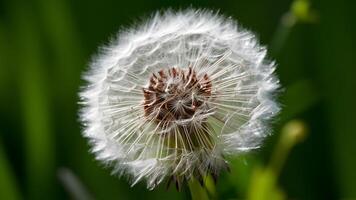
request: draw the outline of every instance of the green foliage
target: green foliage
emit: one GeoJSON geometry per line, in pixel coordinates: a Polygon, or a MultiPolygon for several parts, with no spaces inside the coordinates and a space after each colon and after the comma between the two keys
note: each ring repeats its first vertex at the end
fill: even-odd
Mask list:
{"type": "Polygon", "coordinates": [[[152,191],[148,191],[143,184],[131,188],[125,180],[110,175],[110,171],[96,161],[88,152],[89,148],[86,140],[82,138],[78,121],[77,93],[82,83],[80,75],[90,60],[90,55],[95,53],[98,45],[107,42],[106,38],[116,32],[120,26],[128,25],[134,19],[148,14],[155,10],[170,7],[178,8],[190,6],[219,9],[222,13],[237,18],[242,25],[259,33],[264,44],[271,39],[270,52],[278,64],[277,72],[284,88],[280,97],[283,110],[274,126],[274,136],[269,139],[261,150],[235,158],[229,158],[231,171],[223,173],[215,186],[210,176],[206,178],[203,189],[197,182],[190,183],[194,199],[319,199],[356,198],[355,148],[356,112],[355,76],[356,72],[354,51],[356,52],[354,19],[356,14],[352,9],[355,3],[350,0],[335,1],[331,0],[315,1],[300,0],[292,1],[277,0],[271,1],[221,1],[199,0],[193,2],[171,1],[114,1],[110,0],[94,1],[39,0],[1,0],[0,5],[0,187],[0,199],[62,199],[87,197],[92,195],[96,199],[191,199],[187,186],[179,193],[172,187],[166,190],[164,185],[152,191]],[[309,136],[303,140],[293,132],[299,123],[308,124],[309,136]],[[291,126],[281,129],[288,121],[291,126]],[[289,121],[297,117],[303,121],[289,121]]]}
{"type": "Polygon", "coordinates": [[[18,187],[12,170],[9,164],[3,148],[2,147],[2,142],[0,139],[0,199],[17,200],[21,199],[20,198],[20,194],[17,187],[18,187]]]}

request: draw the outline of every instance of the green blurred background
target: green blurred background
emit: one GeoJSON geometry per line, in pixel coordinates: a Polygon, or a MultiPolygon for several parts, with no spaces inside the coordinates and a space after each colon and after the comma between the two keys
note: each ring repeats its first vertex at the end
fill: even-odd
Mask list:
{"type": "Polygon", "coordinates": [[[89,0],[0,0],[0,199],[141,199],[190,199],[189,189],[185,188],[179,193],[172,187],[166,190],[164,184],[153,191],[148,191],[143,182],[131,188],[126,179],[110,175],[110,170],[99,164],[89,152],[87,142],[81,135],[81,126],[78,122],[78,91],[83,82],[80,75],[86,68],[92,54],[96,53],[99,46],[109,42],[120,28],[127,26],[159,9],[192,7],[199,8],[212,8],[239,21],[244,27],[256,32],[262,44],[272,47],[270,57],[278,62],[277,72],[284,89],[280,98],[283,110],[280,116],[274,121],[274,135],[268,138],[263,148],[247,155],[229,159],[231,163],[231,173],[224,172],[217,183],[217,199],[246,199],[251,183],[253,171],[267,164],[279,139],[281,127],[291,119],[301,119],[308,127],[309,133],[306,139],[292,149],[278,178],[277,185],[287,199],[356,199],[356,25],[356,1],[348,0],[317,0],[310,2],[314,20],[303,19],[303,12],[309,9],[304,4],[294,9],[294,14],[299,14],[299,21],[290,29],[281,26],[281,21],[292,5],[292,0],[225,0],[196,0],[192,1],[172,0],[147,1],[89,0]]]}

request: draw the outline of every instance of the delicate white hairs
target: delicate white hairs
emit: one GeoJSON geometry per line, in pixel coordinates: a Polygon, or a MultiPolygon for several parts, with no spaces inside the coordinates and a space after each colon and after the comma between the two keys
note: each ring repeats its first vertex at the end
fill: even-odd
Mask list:
{"type": "Polygon", "coordinates": [[[158,12],[144,23],[119,33],[117,39],[95,56],[89,70],[84,76],[87,84],[80,93],[82,105],[81,118],[84,125],[84,136],[89,140],[97,159],[113,167],[113,173],[121,175],[128,175],[133,185],[141,180],[146,180],[148,188],[152,189],[164,180],[175,183],[179,189],[183,182],[193,177],[201,180],[207,173],[217,178],[222,169],[229,168],[225,156],[236,155],[259,147],[264,138],[269,134],[268,124],[280,109],[273,97],[279,86],[278,80],[273,74],[275,68],[274,63],[266,60],[266,49],[260,46],[252,33],[242,28],[232,18],[226,18],[213,11],[188,9],[189,10],[158,12]]]}

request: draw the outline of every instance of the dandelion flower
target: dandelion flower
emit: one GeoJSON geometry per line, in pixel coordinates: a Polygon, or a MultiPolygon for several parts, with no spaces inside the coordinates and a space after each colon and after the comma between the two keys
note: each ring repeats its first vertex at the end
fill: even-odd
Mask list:
{"type": "Polygon", "coordinates": [[[235,21],[210,11],[189,9],[182,11],[169,11],[157,13],[144,23],[119,33],[116,40],[104,48],[93,60],[91,67],[85,76],[88,84],[80,94],[83,105],[81,116],[85,128],[83,135],[89,139],[97,159],[113,167],[113,173],[128,176],[133,185],[142,180],[146,181],[149,189],[153,189],[156,185],[165,180],[172,182],[179,188],[183,182],[193,177],[200,180],[208,173],[217,179],[220,172],[228,167],[226,156],[237,155],[259,147],[264,138],[269,134],[268,122],[280,109],[272,97],[279,85],[274,74],[274,63],[266,60],[266,49],[260,46],[252,33],[240,27],[235,21]]]}

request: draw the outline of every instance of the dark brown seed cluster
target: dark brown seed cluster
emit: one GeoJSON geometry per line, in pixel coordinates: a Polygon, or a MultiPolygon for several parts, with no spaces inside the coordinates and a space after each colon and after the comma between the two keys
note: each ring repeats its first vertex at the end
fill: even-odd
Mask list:
{"type": "MultiPolygon", "coordinates": [[[[205,103],[212,95],[212,85],[211,80],[207,74],[197,74],[195,70],[191,67],[183,69],[173,67],[165,70],[161,70],[151,75],[148,86],[143,88],[144,100],[144,108],[145,116],[148,120],[156,122],[160,127],[164,128],[174,121],[188,119],[192,118],[199,109],[204,109],[205,103]]],[[[204,151],[209,152],[213,150],[215,145],[214,140],[208,132],[209,126],[206,122],[202,122],[199,130],[196,129],[194,125],[190,124],[184,126],[178,125],[175,131],[179,133],[181,140],[177,140],[174,137],[175,134],[169,134],[161,135],[165,138],[171,137],[164,143],[172,149],[174,146],[177,157],[176,163],[180,163],[179,155],[182,153],[181,149],[192,152],[205,150],[204,151]],[[170,140],[174,142],[169,143],[170,140]]],[[[214,166],[208,166],[204,169],[199,169],[200,165],[197,169],[191,169],[194,177],[203,185],[203,180],[206,175],[210,174],[216,182],[219,172],[214,166]]],[[[190,178],[180,175],[177,173],[171,175],[167,183],[167,188],[173,182],[179,191],[183,183],[188,182],[190,178]]],[[[222,161],[221,168],[226,170],[229,166],[222,161]]],[[[204,157],[199,157],[201,163],[205,162],[204,157]]]]}
{"type": "Polygon", "coordinates": [[[160,70],[157,74],[153,73],[149,80],[149,84],[147,88],[143,88],[144,100],[144,106],[145,116],[152,120],[156,121],[158,123],[163,121],[168,123],[176,120],[187,119],[191,118],[202,105],[205,99],[209,98],[211,95],[212,84],[207,74],[198,76],[196,72],[190,67],[186,69],[174,68],[175,67],[164,70],[160,70]]]}

